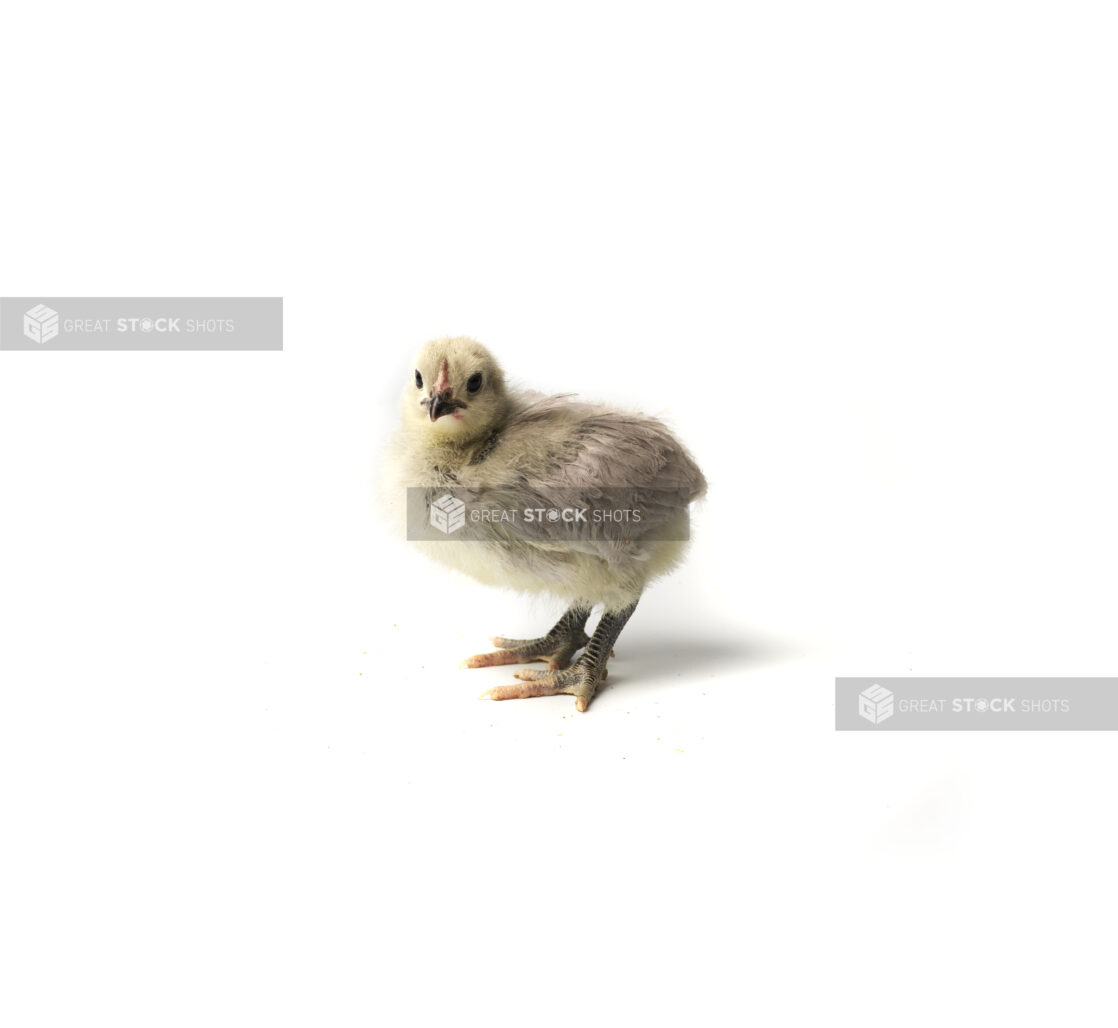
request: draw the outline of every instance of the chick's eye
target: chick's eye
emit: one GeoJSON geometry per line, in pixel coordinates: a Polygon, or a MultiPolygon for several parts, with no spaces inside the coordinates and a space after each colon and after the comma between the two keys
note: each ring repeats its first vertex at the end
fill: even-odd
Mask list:
{"type": "Polygon", "coordinates": [[[470,376],[466,384],[468,393],[475,393],[481,388],[482,382],[482,376],[480,372],[470,376]]]}
{"type": "Polygon", "coordinates": [[[417,388],[422,388],[423,383],[421,374],[417,369],[415,372],[415,383],[417,388]]]}

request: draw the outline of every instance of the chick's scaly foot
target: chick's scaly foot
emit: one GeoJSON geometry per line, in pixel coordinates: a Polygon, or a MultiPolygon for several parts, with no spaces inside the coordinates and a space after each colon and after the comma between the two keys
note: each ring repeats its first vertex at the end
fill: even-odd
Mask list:
{"type": "Polygon", "coordinates": [[[567,669],[543,671],[535,670],[523,670],[515,673],[516,678],[521,679],[521,683],[495,687],[482,694],[481,698],[501,700],[568,694],[575,697],[576,709],[581,712],[586,711],[600,683],[607,678],[607,670],[581,658],[567,669]]]}
{"type": "Polygon", "coordinates": [[[550,634],[534,640],[520,640],[497,637],[490,638],[491,643],[500,648],[492,652],[474,655],[463,661],[461,668],[476,668],[542,661],[546,661],[550,670],[560,670],[568,667],[574,654],[589,642],[589,637],[581,630],[576,633],[565,634],[560,636],[550,634]]]}

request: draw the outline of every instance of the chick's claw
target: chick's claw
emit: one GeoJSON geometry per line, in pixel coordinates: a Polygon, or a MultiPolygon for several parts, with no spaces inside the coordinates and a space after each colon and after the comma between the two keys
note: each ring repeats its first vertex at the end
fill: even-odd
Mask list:
{"type": "Polygon", "coordinates": [[[533,655],[514,649],[500,649],[495,651],[473,655],[465,659],[459,667],[464,668],[477,668],[508,665],[508,664],[529,663],[539,660],[547,659],[546,657],[533,655]]]}
{"type": "Polygon", "coordinates": [[[474,655],[463,661],[460,668],[477,668],[546,661],[550,670],[559,670],[568,666],[576,648],[551,649],[544,652],[530,646],[521,647],[517,646],[474,655]]]}
{"type": "Polygon", "coordinates": [[[499,636],[491,638],[491,643],[499,649],[489,653],[477,654],[466,659],[460,666],[464,668],[476,668],[542,661],[547,663],[549,670],[560,670],[568,667],[575,653],[589,642],[589,638],[580,627],[568,625],[562,620],[546,636],[530,640],[511,639],[499,636]]]}
{"type": "Polygon", "coordinates": [[[565,694],[574,696],[577,711],[586,711],[601,681],[607,677],[606,670],[593,667],[580,661],[568,668],[555,671],[524,670],[514,674],[522,683],[495,687],[482,694],[481,698],[496,700],[527,698],[565,694]]]}
{"type": "Polygon", "coordinates": [[[519,684],[494,687],[481,694],[480,698],[498,701],[511,699],[532,698],[542,696],[554,695],[556,691],[548,682],[538,682],[527,684],[519,684]]]}

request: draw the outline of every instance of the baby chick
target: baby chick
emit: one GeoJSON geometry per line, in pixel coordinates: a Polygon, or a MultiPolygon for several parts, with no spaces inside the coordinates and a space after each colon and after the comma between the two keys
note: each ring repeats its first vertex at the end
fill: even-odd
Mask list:
{"type": "Polygon", "coordinates": [[[501,522],[469,522],[469,531],[445,541],[419,543],[430,557],[488,584],[553,595],[567,604],[565,613],[546,635],[534,640],[492,638],[496,651],[468,657],[463,666],[475,667],[547,661],[548,671],[521,670],[515,676],[521,683],[493,688],[482,696],[499,700],[566,693],[575,697],[577,711],[585,711],[606,673],[606,661],[648,582],[672,570],[684,556],[687,504],[703,495],[707,483],[691,457],[660,421],[576,400],[509,389],[496,359],[478,342],[461,337],[437,339],[422,347],[402,399],[402,419],[385,466],[388,495],[400,498],[408,487],[424,489],[424,512],[447,488],[484,498],[488,508],[513,510],[596,508],[619,496],[640,513],[640,522],[613,523],[566,539],[545,524],[511,526],[501,522]],[[584,631],[593,607],[600,602],[605,608],[592,637],[584,631]]]}

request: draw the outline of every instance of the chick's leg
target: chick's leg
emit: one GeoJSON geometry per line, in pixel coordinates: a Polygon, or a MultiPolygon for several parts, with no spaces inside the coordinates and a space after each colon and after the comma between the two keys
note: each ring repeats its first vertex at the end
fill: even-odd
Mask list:
{"type": "Polygon", "coordinates": [[[590,608],[576,605],[570,607],[546,635],[538,639],[524,640],[493,637],[490,641],[500,649],[466,658],[461,667],[474,668],[539,661],[546,661],[550,669],[562,669],[568,666],[575,652],[591,641],[583,630],[591,612],[590,608]]]}
{"type": "Polygon", "coordinates": [[[605,611],[584,653],[568,668],[561,670],[538,671],[528,670],[517,672],[514,676],[522,680],[521,684],[495,687],[482,694],[482,698],[497,700],[564,694],[574,695],[577,711],[586,711],[600,682],[606,678],[606,664],[615,641],[635,608],[634,602],[630,607],[615,611],[605,611]]]}

